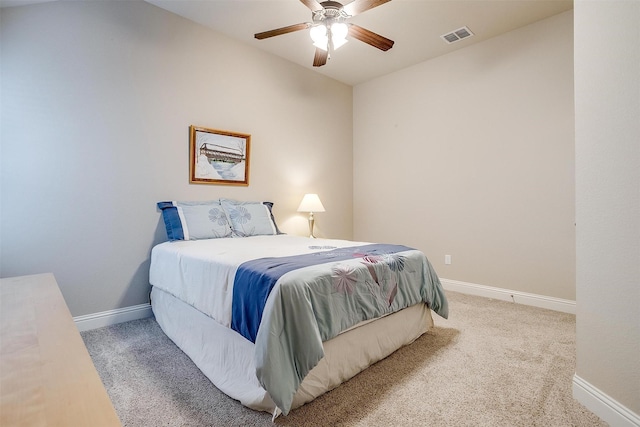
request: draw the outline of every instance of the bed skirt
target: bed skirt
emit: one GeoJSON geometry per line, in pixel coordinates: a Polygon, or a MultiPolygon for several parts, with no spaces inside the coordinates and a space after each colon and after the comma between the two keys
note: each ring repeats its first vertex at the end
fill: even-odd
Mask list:
{"type": "MultiPolygon", "coordinates": [[[[254,344],[232,330],[221,325],[208,316],[166,292],[153,287],[151,295],[152,307],[157,322],[165,333],[196,365],[218,389],[250,408],[275,414],[276,406],[266,391],[261,387],[256,376],[254,358],[254,344]]],[[[371,321],[359,324],[324,343],[325,356],[313,370],[306,376],[294,397],[292,409],[300,406],[331,390],[376,362],[386,357],[399,348],[412,342],[433,326],[431,311],[425,304],[421,303],[396,313],[371,321]]]]}

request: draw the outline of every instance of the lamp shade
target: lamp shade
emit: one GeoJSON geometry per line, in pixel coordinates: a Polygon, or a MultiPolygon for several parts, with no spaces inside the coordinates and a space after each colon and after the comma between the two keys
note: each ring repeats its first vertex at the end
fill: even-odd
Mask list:
{"type": "Polygon", "coordinates": [[[343,22],[337,22],[331,25],[332,38],[342,39],[345,39],[348,33],[348,25],[343,22]]]}
{"type": "Polygon", "coordinates": [[[325,209],[317,194],[305,194],[297,210],[299,212],[325,212],[325,209]]]}
{"type": "Polygon", "coordinates": [[[310,28],[310,35],[311,39],[315,42],[319,42],[326,38],[327,36],[327,30],[326,26],[322,25],[316,25],[310,28]]]}
{"type": "Polygon", "coordinates": [[[311,28],[310,32],[310,36],[313,41],[314,46],[326,51],[328,47],[328,42],[327,29],[325,25],[321,24],[320,25],[316,25],[311,28]]]}

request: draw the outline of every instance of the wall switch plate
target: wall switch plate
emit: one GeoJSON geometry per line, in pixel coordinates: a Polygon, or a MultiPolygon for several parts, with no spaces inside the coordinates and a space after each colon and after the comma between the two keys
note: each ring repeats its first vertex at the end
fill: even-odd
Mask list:
{"type": "Polygon", "coordinates": [[[445,255],[445,263],[446,265],[450,265],[451,263],[451,255],[445,255]]]}

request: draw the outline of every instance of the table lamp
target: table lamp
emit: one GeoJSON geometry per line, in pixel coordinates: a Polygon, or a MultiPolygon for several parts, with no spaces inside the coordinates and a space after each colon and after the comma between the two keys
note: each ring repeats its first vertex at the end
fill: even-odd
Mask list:
{"type": "Polygon", "coordinates": [[[297,210],[299,212],[309,212],[309,224],[310,238],[315,238],[313,231],[314,225],[314,221],[313,212],[325,212],[325,209],[317,194],[305,194],[297,210]]]}

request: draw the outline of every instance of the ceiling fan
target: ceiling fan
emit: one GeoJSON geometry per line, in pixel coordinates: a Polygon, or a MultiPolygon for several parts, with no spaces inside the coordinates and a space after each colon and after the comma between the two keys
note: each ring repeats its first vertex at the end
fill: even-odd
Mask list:
{"type": "Polygon", "coordinates": [[[313,66],[317,67],[325,65],[332,52],[347,42],[346,36],[348,35],[383,51],[389,50],[393,46],[394,41],[354,24],[346,22],[349,18],[381,5],[392,0],[355,0],[345,5],[337,1],[330,0],[319,2],[315,0],[299,0],[312,11],[312,21],[288,26],[255,34],[255,38],[260,40],[301,30],[310,29],[310,35],[316,47],[313,66]]]}

